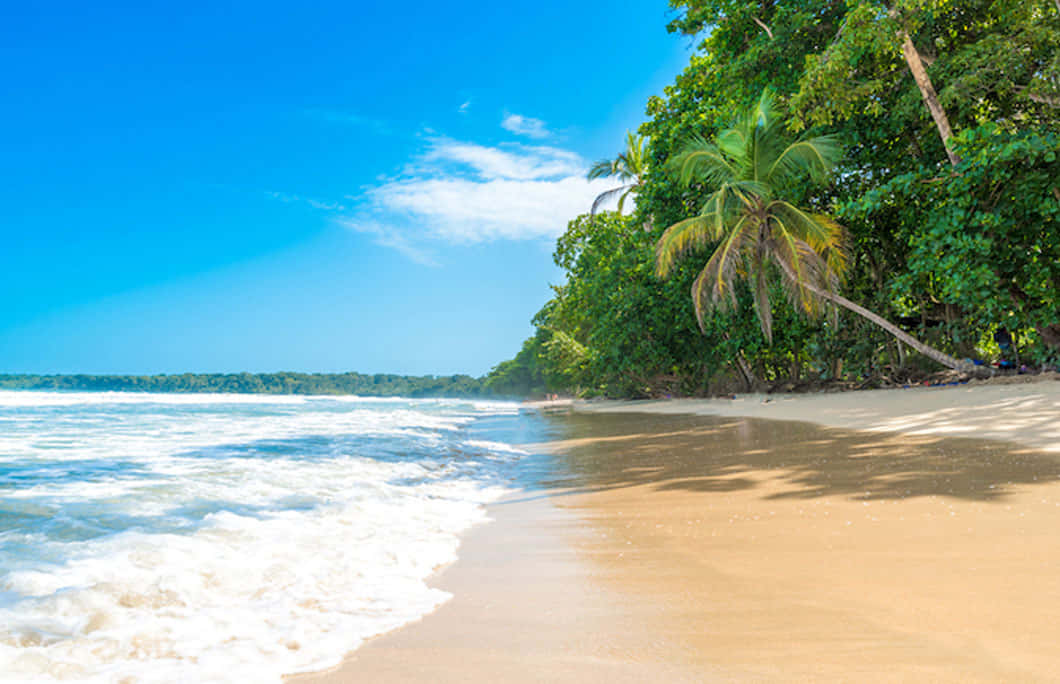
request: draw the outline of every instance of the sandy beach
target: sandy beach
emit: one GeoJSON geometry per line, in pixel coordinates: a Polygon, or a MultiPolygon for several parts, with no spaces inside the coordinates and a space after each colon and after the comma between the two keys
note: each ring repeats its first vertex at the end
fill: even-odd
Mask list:
{"type": "Polygon", "coordinates": [[[962,436],[1011,442],[1060,453],[1060,375],[1052,373],[1039,376],[1016,376],[995,379],[986,383],[974,382],[965,385],[810,394],[737,395],[734,399],[684,399],[660,401],[637,401],[571,402],[579,412],[631,412],[748,417],[810,422],[825,426],[879,432],[897,432],[916,435],[962,436]]]}
{"type": "Polygon", "coordinates": [[[416,624],[372,640],[333,672],[290,679],[297,682],[604,681],[1055,681],[1060,674],[1055,607],[1060,599],[1060,455],[1060,382],[1028,383],[788,397],[746,396],[731,400],[575,404],[549,408],[551,440],[534,448],[552,453],[552,472],[539,487],[490,508],[494,523],[476,528],[465,538],[458,562],[438,574],[433,584],[453,593],[455,598],[416,624]]]}

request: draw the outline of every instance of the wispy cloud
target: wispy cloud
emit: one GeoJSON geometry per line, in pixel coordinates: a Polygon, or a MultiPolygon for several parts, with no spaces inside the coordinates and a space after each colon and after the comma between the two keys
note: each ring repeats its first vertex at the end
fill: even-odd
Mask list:
{"type": "MultiPolygon", "coordinates": [[[[338,201],[322,200],[291,193],[275,191],[269,191],[264,194],[273,199],[288,204],[304,204],[316,210],[331,214],[335,223],[350,230],[371,236],[375,243],[383,247],[394,249],[415,262],[428,266],[439,266],[437,262],[429,250],[420,248],[411,243],[411,235],[399,228],[393,228],[369,215],[346,216],[350,209],[348,205],[338,201]]],[[[363,202],[362,198],[347,196],[353,202],[363,202]]]]}
{"type": "Polygon", "coordinates": [[[394,133],[386,121],[347,111],[331,109],[308,109],[303,112],[305,116],[315,120],[327,122],[368,128],[378,133],[389,135],[394,133]]]}
{"type": "Polygon", "coordinates": [[[551,133],[547,129],[544,121],[538,119],[510,113],[505,115],[500,125],[505,129],[513,133],[535,139],[544,139],[550,137],[551,133]]]}
{"type": "Polygon", "coordinates": [[[337,221],[341,225],[353,231],[372,236],[375,243],[380,246],[396,250],[414,262],[427,266],[436,267],[440,265],[428,250],[422,249],[412,244],[409,237],[398,229],[368,218],[344,218],[337,221]]]}
{"type": "Polygon", "coordinates": [[[459,106],[457,111],[461,114],[466,114],[470,109],[472,102],[471,100],[467,100],[459,106]]]}
{"type": "Polygon", "coordinates": [[[309,197],[305,197],[297,194],[274,191],[268,191],[265,194],[273,199],[286,203],[303,203],[308,205],[315,209],[326,211],[346,211],[347,207],[344,203],[328,200],[323,200],[309,197]]]}

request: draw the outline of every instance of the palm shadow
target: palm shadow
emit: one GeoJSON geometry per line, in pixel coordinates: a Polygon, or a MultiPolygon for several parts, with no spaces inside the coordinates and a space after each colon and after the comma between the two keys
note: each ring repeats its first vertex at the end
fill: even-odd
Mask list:
{"type": "Polygon", "coordinates": [[[637,486],[708,493],[732,492],[754,488],[764,475],[779,480],[782,491],[762,495],[768,499],[844,496],[859,501],[938,496],[977,501],[1000,501],[1017,486],[1040,484],[1060,479],[1060,457],[1003,442],[976,439],[865,432],[821,427],[808,423],[759,419],[643,414],[550,414],[548,419],[555,469],[540,485],[557,493],[587,492],[637,486]]]}

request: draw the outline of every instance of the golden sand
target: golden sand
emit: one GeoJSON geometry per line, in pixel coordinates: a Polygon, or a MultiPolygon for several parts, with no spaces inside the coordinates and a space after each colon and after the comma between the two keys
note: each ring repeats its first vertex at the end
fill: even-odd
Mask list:
{"type": "MultiPolygon", "coordinates": [[[[459,561],[435,581],[456,597],[422,622],[371,641],[334,672],[297,681],[372,682],[899,681],[1049,681],[1060,679],[1060,542],[1060,457],[1040,447],[1060,419],[1049,403],[1060,395],[1030,386],[1000,396],[931,394],[920,425],[958,429],[977,418],[976,402],[1006,401],[1030,415],[993,410],[994,421],[1021,420],[1023,446],[990,440],[944,437],[945,429],[918,435],[856,431],[771,420],[660,414],[668,404],[613,408],[657,413],[560,413],[551,418],[555,440],[544,446],[555,454],[556,475],[546,489],[490,508],[497,522],[475,529],[466,539],[459,561]],[[945,414],[960,398],[971,406],[945,414]]],[[[854,401],[860,394],[828,396],[812,410],[829,419],[873,406],[873,425],[910,418],[909,394],[854,401]]]]}

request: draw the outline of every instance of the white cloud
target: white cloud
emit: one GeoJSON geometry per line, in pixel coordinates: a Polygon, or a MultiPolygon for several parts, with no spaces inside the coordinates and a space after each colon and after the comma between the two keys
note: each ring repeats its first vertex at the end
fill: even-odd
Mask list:
{"type": "Polygon", "coordinates": [[[562,233],[571,219],[588,210],[597,194],[613,186],[607,180],[587,181],[585,160],[573,152],[553,147],[510,145],[491,147],[448,139],[435,139],[418,159],[408,167],[403,175],[366,190],[372,213],[385,219],[392,225],[406,225],[408,230],[437,240],[465,244],[501,239],[514,240],[553,238],[562,233]]]}
{"type": "Polygon", "coordinates": [[[570,151],[552,147],[509,144],[497,147],[490,147],[440,138],[432,141],[430,147],[417,164],[410,165],[409,171],[414,173],[421,168],[428,173],[439,173],[445,164],[468,167],[476,175],[486,180],[501,178],[526,180],[584,174],[585,165],[581,157],[570,151]]]}
{"type": "Polygon", "coordinates": [[[501,126],[505,129],[515,134],[537,139],[543,139],[549,137],[551,134],[547,129],[544,121],[537,119],[516,114],[508,114],[502,119],[501,126]]]}
{"type": "Polygon", "coordinates": [[[469,110],[472,104],[471,100],[467,100],[461,104],[458,108],[458,112],[462,114],[466,114],[469,110]]]}
{"type": "Polygon", "coordinates": [[[594,197],[605,189],[599,181],[589,182],[582,176],[570,176],[556,180],[526,180],[496,179],[485,181],[464,178],[446,177],[401,180],[386,184],[371,191],[371,198],[388,211],[413,219],[434,238],[457,243],[473,243],[499,239],[516,240],[555,238],[563,232],[571,219],[588,210],[594,197]]]}

